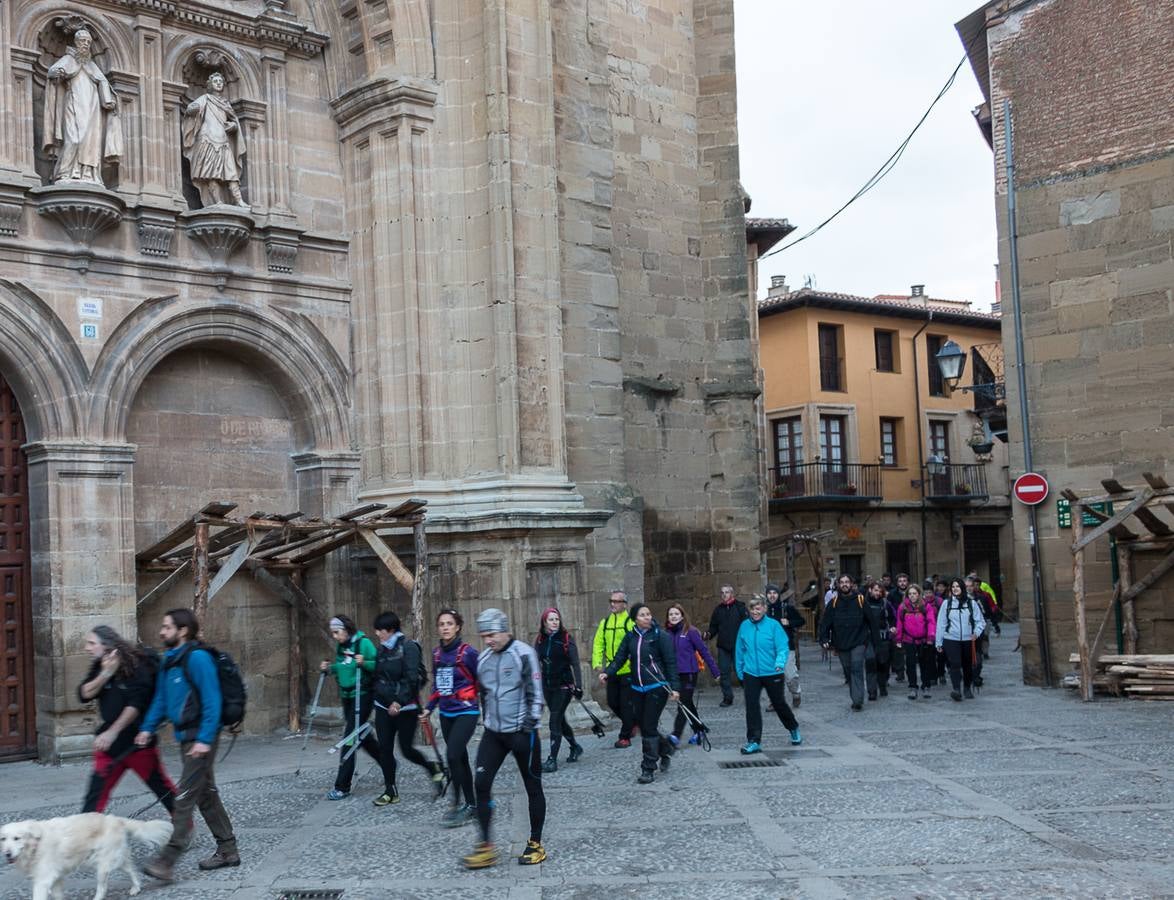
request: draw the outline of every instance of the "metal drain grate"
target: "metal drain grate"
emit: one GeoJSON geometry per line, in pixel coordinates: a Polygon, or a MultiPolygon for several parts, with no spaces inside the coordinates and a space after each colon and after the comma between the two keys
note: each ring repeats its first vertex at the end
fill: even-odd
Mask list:
{"type": "Polygon", "coordinates": [[[289,890],[285,891],[278,896],[277,900],[339,900],[343,895],[344,891],[341,889],[306,889],[304,890],[289,890]]]}
{"type": "Polygon", "coordinates": [[[726,769],[738,769],[761,768],[779,767],[783,765],[781,761],[767,757],[760,757],[755,759],[747,760],[726,761],[718,763],[719,768],[726,769]]]}
{"type": "Polygon", "coordinates": [[[793,758],[801,756],[811,758],[830,758],[830,754],[822,749],[793,747],[775,751],[763,751],[770,757],[784,761],[789,758],[793,758]]]}

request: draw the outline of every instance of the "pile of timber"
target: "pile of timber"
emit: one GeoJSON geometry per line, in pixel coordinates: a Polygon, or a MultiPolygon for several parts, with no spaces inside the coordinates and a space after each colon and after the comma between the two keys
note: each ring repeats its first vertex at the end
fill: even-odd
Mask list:
{"type": "MultiPolygon", "coordinates": [[[[1093,668],[1093,683],[1094,691],[1139,699],[1158,700],[1174,700],[1174,655],[1103,654],[1096,659],[1093,668]]],[[[1071,673],[1065,680],[1065,687],[1079,687],[1079,673],[1071,673]]],[[[1079,655],[1072,654],[1069,661],[1079,664],[1079,655]]]]}

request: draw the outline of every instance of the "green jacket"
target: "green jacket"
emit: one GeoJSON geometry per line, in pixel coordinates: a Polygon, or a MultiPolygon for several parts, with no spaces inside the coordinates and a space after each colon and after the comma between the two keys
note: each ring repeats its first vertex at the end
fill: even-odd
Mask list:
{"type": "MultiPolygon", "coordinates": [[[[600,622],[595,635],[592,656],[592,666],[596,669],[606,668],[615,657],[625,634],[636,627],[627,610],[616,613],[611,613],[600,622]]],[[[617,671],[618,675],[630,674],[631,662],[625,662],[617,671]]]]}
{"type": "Polygon", "coordinates": [[[351,639],[337,644],[335,660],[330,667],[330,672],[337,678],[341,698],[353,700],[357,667],[350,656],[346,655],[345,651],[349,651],[364,658],[361,667],[363,671],[361,690],[362,694],[368,694],[372,689],[377,653],[375,645],[362,631],[357,631],[351,639]]]}

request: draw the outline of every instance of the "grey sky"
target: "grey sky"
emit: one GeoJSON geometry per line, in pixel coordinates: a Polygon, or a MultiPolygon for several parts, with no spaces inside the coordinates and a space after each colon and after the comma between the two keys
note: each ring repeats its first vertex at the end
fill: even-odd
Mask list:
{"type": "MultiPolygon", "coordinates": [[[[981,5],[979,0],[910,0],[898,6],[866,0],[735,0],[737,69],[742,182],[754,201],[751,216],[788,218],[798,229],[792,239],[821,222],[861,187],[913,127],[964,53],[952,24],[981,5]]],[[[799,288],[810,274],[821,289],[864,295],[908,292],[910,283],[924,283],[932,297],[975,301],[977,308],[988,308],[994,297],[996,251],[992,156],[970,113],[983,98],[967,62],[947,95],[938,104],[890,175],[814,237],[761,263],[763,293],[771,275],[786,274],[788,283],[799,288]]]]}

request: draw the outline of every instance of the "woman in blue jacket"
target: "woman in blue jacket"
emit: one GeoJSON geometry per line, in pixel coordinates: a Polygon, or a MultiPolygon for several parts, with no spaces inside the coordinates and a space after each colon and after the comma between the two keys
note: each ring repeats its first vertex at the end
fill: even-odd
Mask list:
{"type": "Polygon", "coordinates": [[[762,713],[760,704],[761,692],[765,690],[780,720],[789,731],[793,746],[802,743],[798,723],[786,700],[784,676],[789,647],[786,635],[780,623],[766,615],[766,603],[762,597],[756,595],[748,606],[749,618],[743,621],[738,629],[735,647],[735,666],[744,691],[747,729],[747,743],[740,749],[743,754],[761,753],[762,713]]]}

